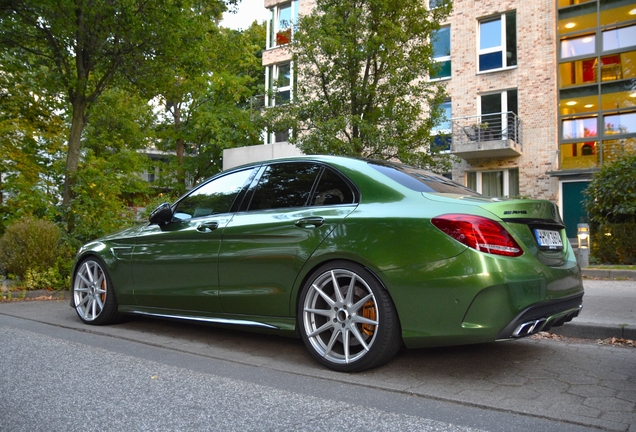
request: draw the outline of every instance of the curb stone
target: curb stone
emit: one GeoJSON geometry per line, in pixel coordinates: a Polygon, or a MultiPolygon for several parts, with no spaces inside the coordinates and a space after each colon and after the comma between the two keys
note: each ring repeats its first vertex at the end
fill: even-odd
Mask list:
{"type": "Polygon", "coordinates": [[[580,323],[574,321],[566,323],[564,326],[550,328],[550,333],[568,337],[587,339],[606,339],[614,337],[620,339],[636,340],[636,327],[623,324],[616,324],[588,323],[584,322],[580,323]]]}
{"type": "MultiPolygon", "coordinates": [[[[10,291],[12,300],[23,299],[33,299],[41,297],[52,297],[53,299],[62,300],[66,298],[67,291],[65,290],[58,291],[40,290],[22,290],[18,291],[10,291]]],[[[0,295],[0,300],[8,300],[8,290],[3,289],[0,295]]]]}
{"type": "Polygon", "coordinates": [[[594,278],[601,279],[617,279],[636,280],[636,270],[605,269],[601,269],[583,268],[581,270],[584,277],[594,278]]]}

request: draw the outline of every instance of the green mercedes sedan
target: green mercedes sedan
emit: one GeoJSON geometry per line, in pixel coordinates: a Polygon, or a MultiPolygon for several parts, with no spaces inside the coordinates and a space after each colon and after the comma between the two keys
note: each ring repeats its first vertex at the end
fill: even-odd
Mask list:
{"type": "Polygon", "coordinates": [[[187,320],[302,337],[309,352],[324,366],[339,371],[362,371],[389,361],[403,344],[411,348],[490,342],[520,338],[564,324],[580,314],[583,294],[581,275],[556,206],[548,201],[524,199],[508,200],[484,197],[441,176],[422,170],[387,162],[330,156],[306,156],[251,164],[228,170],[202,183],[172,204],[164,203],[151,214],[149,222],[88,243],[79,250],[73,273],[71,303],[83,323],[98,325],[111,323],[128,314],[187,320]]]}

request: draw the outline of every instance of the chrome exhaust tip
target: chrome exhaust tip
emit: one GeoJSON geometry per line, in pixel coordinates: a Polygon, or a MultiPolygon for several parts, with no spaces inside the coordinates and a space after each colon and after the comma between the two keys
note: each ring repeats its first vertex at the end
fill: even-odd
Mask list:
{"type": "Polygon", "coordinates": [[[545,325],[547,320],[546,318],[540,318],[542,319],[533,320],[520,324],[515,330],[510,337],[517,338],[524,337],[541,331],[545,325]]]}

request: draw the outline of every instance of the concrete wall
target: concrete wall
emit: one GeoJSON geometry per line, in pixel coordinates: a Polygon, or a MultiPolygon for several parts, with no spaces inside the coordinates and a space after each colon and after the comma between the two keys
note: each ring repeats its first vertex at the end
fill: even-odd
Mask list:
{"type": "Polygon", "coordinates": [[[248,163],[273,159],[297,156],[304,154],[296,147],[287,143],[279,143],[275,144],[248,146],[223,150],[223,170],[229,169],[241,165],[248,163]]]}

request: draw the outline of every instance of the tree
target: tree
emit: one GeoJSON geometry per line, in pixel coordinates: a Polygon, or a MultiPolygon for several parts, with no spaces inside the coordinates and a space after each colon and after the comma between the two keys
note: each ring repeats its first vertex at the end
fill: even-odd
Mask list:
{"type": "MultiPolygon", "coordinates": [[[[46,67],[50,73],[46,81],[47,87],[62,94],[67,102],[70,121],[63,198],[63,206],[68,207],[72,197],[72,187],[80,159],[81,139],[92,106],[103,92],[114,85],[122,75],[134,80],[138,71],[145,71],[148,64],[162,64],[166,68],[165,58],[173,58],[172,53],[181,52],[185,55],[198,49],[200,41],[204,39],[203,29],[209,29],[208,22],[218,20],[225,7],[223,0],[129,0],[123,1],[95,0],[2,0],[0,4],[0,47],[6,53],[20,57],[26,55],[35,62],[34,67],[46,67]]],[[[228,0],[229,4],[237,0],[228,0]]]]}
{"type": "Polygon", "coordinates": [[[428,10],[422,0],[317,0],[315,9],[300,20],[290,45],[295,67],[297,85],[294,102],[269,113],[276,128],[290,128],[295,132],[290,140],[307,153],[322,153],[352,155],[386,159],[398,159],[406,163],[440,169],[448,169],[448,159],[434,157],[436,150],[431,144],[430,131],[441,115],[439,106],[444,96],[443,86],[426,81],[427,77],[436,66],[432,59],[431,39],[451,10],[450,3],[428,10]]]}
{"type": "Polygon", "coordinates": [[[258,112],[250,109],[249,102],[252,96],[263,91],[263,77],[260,56],[265,40],[265,26],[254,23],[250,28],[242,32],[222,28],[215,32],[209,32],[207,36],[208,41],[198,58],[190,63],[171,78],[165,77],[159,100],[166,108],[168,114],[159,133],[160,142],[158,146],[165,151],[176,151],[176,159],[169,169],[177,174],[175,183],[168,185],[184,192],[186,185],[186,175],[193,184],[220,171],[222,167],[222,151],[226,148],[256,144],[260,142],[261,123],[258,112]]]}
{"type": "Polygon", "coordinates": [[[57,202],[56,192],[63,174],[63,168],[58,161],[64,153],[66,128],[58,95],[49,91],[42,84],[48,76],[48,69],[40,66],[30,66],[24,57],[19,58],[3,54],[0,59],[0,126],[0,231],[14,219],[26,215],[51,218],[55,216],[51,210],[57,202]],[[30,68],[27,79],[17,81],[16,76],[24,76],[23,71],[30,68]]]}

